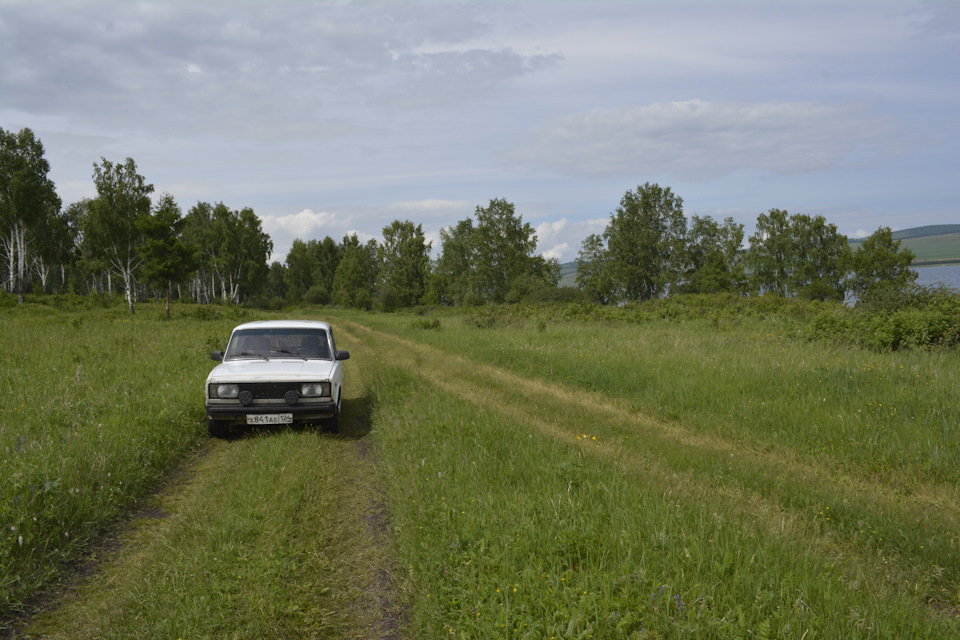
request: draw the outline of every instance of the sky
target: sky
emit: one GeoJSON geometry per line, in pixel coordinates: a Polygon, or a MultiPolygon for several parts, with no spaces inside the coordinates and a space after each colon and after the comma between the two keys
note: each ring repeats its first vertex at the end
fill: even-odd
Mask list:
{"type": "Polygon", "coordinates": [[[185,214],[199,201],[253,208],[275,245],[272,260],[283,261],[294,239],[382,238],[382,229],[396,219],[419,223],[437,255],[441,232],[497,198],[507,199],[537,232],[538,252],[563,263],[575,260],[585,236],[602,232],[625,193],[647,182],[668,186],[682,199],[686,216],[731,217],[753,234],[758,215],[774,208],[823,217],[848,236],[862,237],[885,225],[895,229],[960,222],[960,4],[951,0],[708,1],[544,0],[485,1],[0,0],[0,127],[11,132],[28,127],[41,139],[63,205],[94,196],[93,165],[132,158],[156,194],[172,193],[185,214]]]}

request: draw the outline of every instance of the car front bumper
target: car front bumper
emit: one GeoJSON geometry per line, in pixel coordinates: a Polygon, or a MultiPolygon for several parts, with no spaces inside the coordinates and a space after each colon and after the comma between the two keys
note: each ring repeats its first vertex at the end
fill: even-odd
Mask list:
{"type": "Polygon", "coordinates": [[[331,401],[323,402],[299,403],[295,405],[281,404],[251,405],[245,406],[239,405],[205,404],[206,418],[210,420],[246,424],[246,415],[261,415],[292,414],[295,422],[306,422],[333,418],[337,413],[337,404],[331,401]]]}

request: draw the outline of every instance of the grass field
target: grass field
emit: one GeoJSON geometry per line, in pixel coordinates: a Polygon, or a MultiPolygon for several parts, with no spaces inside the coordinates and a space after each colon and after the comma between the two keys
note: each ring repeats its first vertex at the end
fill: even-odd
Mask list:
{"type": "Polygon", "coordinates": [[[197,320],[188,311],[167,325],[141,313],[136,319],[28,310],[4,313],[1,323],[23,343],[40,342],[2,355],[3,514],[6,611],[61,572],[60,564],[136,501],[150,509],[124,530],[109,556],[20,633],[24,637],[138,637],[629,638],[950,638],[960,636],[960,452],[956,406],[960,355],[939,351],[884,354],[807,342],[796,329],[801,320],[732,315],[712,320],[561,320],[557,314],[438,315],[302,312],[334,323],[339,347],[349,349],[345,433],[339,438],[306,430],[276,430],[220,442],[203,438],[201,381],[212,364],[205,358],[237,319],[197,320]],[[39,405],[29,401],[39,387],[52,389],[39,405]],[[163,477],[169,488],[147,499],[163,477]],[[173,482],[168,469],[185,468],[173,482]]]}
{"type": "Polygon", "coordinates": [[[405,316],[364,316],[343,325],[376,356],[386,392],[374,420],[385,460],[393,460],[389,485],[403,559],[420,598],[412,605],[428,638],[448,633],[477,637],[949,637],[956,636],[958,500],[956,478],[955,355],[879,356],[785,340],[762,323],[716,331],[674,323],[587,327],[579,323],[504,322],[503,326],[479,329],[453,317],[437,330],[405,316]]]}
{"type": "Polygon", "coordinates": [[[960,261],[960,233],[947,234],[921,237],[903,240],[902,245],[910,248],[916,256],[916,260],[949,260],[960,261]]]}

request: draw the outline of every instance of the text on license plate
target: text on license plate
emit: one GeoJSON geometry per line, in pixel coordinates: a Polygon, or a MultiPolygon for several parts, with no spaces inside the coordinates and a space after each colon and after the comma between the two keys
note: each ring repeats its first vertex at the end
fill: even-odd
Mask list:
{"type": "Polygon", "coordinates": [[[246,420],[248,425],[286,424],[293,424],[293,413],[282,413],[280,414],[263,414],[247,415],[246,420]]]}

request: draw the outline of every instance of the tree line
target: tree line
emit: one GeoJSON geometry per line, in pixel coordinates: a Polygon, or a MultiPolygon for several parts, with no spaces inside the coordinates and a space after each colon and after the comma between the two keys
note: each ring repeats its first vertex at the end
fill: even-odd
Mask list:
{"type": "Polygon", "coordinates": [[[648,183],[626,192],[603,233],[586,237],[577,260],[577,283],[594,300],[608,305],[654,298],[669,294],[730,292],[742,295],[774,294],[785,297],[843,301],[851,294],[861,299],[892,289],[903,289],[915,281],[918,274],[909,267],[915,255],[893,238],[890,227],[881,227],[852,251],[848,239],[822,217],[774,209],[758,216],[756,230],[744,247],[744,227],[728,217],[721,223],[708,216],[692,216],[689,223],[683,213],[682,200],[667,187],[648,183]]]}
{"type": "Polygon", "coordinates": [[[843,300],[850,294],[863,298],[883,289],[907,287],[917,276],[908,268],[914,257],[883,226],[852,252],[846,238],[823,218],[773,209],[759,216],[755,233],[744,244],[744,227],[728,217],[720,223],[709,216],[684,216],[682,199],[668,187],[647,183],[625,193],[604,232],[585,239],[577,258],[577,288],[559,287],[560,264],[535,254],[537,235],[506,199],[494,199],[475,209],[474,215],[440,231],[441,246],[434,260],[420,224],[398,219],[382,229],[383,240],[362,242],[356,235],[294,241],[284,263],[268,262],[274,245],[252,209],[233,210],[222,203],[199,202],[184,214],[172,195],[166,192],[151,200],[154,189],[138,171],[133,158],[117,164],[104,158],[93,165],[92,179],[98,196],[63,206],[50,179],[42,144],[28,128],[15,133],[0,129],[0,249],[3,253],[3,288],[23,301],[24,292],[70,292],[83,295],[122,296],[133,314],[135,300],[165,297],[168,311],[171,298],[272,307],[301,303],[390,310],[423,304],[456,305],[555,300],[590,300],[604,304],[619,304],[682,293],[734,292],[743,295],[773,294],[824,300],[843,300]]]}

